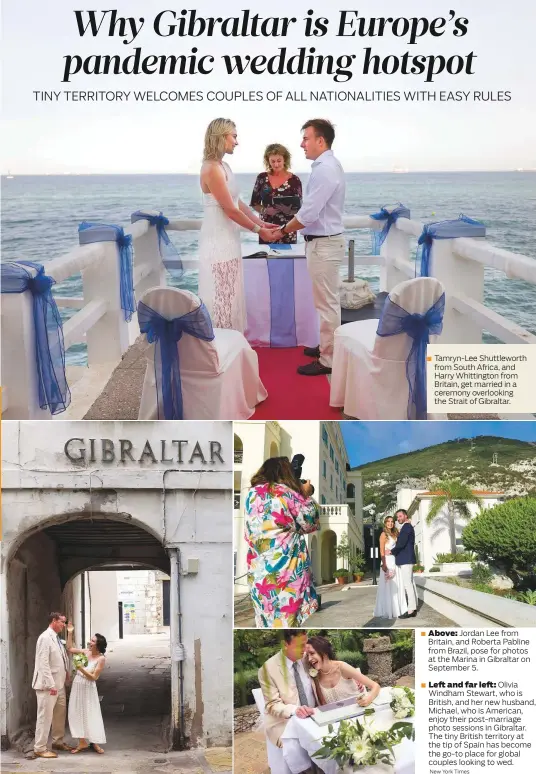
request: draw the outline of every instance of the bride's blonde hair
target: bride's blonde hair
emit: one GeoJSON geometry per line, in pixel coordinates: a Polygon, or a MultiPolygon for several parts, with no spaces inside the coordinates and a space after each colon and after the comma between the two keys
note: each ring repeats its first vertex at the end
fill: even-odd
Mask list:
{"type": "Polygon", "coordinates": [[[236,129],[236,125],[230,119],[218,118],[210,122],[206,130],[204,144],[203,161],[214,160],[219,161],[223,158],[225,149],[225,137],[236,129]]]}
{"type": "Polygon", "coordinates": [[[383,533],[388,537],[392,537],[396,541],[398,537],[398,532],[396,529],[394,516],[389,515],[384,518],[383,525],[383,533]],[[386,524],[389,519],[393,520],[393,525],[390,531],[387,527],[386,524]]]}

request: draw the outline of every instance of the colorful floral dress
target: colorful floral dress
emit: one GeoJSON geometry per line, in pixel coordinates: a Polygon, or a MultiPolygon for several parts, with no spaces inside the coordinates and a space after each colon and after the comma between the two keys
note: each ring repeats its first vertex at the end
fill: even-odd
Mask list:
{"type": "MultiPolygon", "coordinates": [[[[263,208],[261,215],[263,221],[280,226],[286,225],[293,217],[301,206],[302,196],[302,185],[300,179],[292,173],[289,179],[276,188],[271,187],[268,173],[264,172],[257,175],[250,202],[251,207],[259,206],[263,208]],[[269,208],[268,213],[265,208],[269,208]]],[[[289,244],[294,244],[297,240],[297,233],[285,234],[280,241],[289,244]]],[[[266,243],[259,237],[259,244],[266,243]]]]}
{"type": "Polygon", "coordinates": [[[258,628],[291,628],[301,626],[306,619],[318,609],[318,599],[313,584],[312,566],[307,547],[305,535],[320,529],[319,505],[311,498],[306,498],[283,484],[262,484],[250,489],[246,497],[245,538],[248,544],[247,564],[248,568],[248,580],[258,628]]]}

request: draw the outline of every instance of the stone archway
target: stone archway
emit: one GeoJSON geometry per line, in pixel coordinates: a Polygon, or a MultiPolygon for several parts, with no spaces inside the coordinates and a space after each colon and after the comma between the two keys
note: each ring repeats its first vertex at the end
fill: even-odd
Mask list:
{"type": "Polygon", "coordinates": [[[327,530],[322,533],[321,556],[321,574],[323,582],[333,582],[334,578],[334,573],[337,568],[336,563],[337,559],[336,555],[337,537],[335,532],[331,530],[327,530]]]}
{"type": "MultiPolygon", "coordinates": [[[[76,646],[83,646],[90,636],[91,608],[87,617],[86,605],[99,606],[99,601],[81,581],[81,577],[89,577],[88,570],[103,578],[113,571],[157,569],[170,575],[170,559],[160,541],[126,514],[108,513],[89,514],[77,512],[42,521],[39,526],[21,535],[7,557],[6,588],[9,643],[9,667],[10,697],[7,714],[7,734],[11,743],[22,748],[33,735],[36,708],[35,693],[31,687],[37,637],[47,626],[47,615],[54,610],[64,612],[75,624],[76,646]]],[[[163,642],[166,671],[162,671],[156,701],[151,689],[157,684],[139,680],[147,676],[141,671],[131,670],[129,675],[122,675],[116,658],[109,654],[108,665],[99,682],[105,725],[112,726],[116,735],[116,744],[121,747],[121,739],[136,739],[144,717],[146,726],[155,728],[155,735],[151,743],[163,751],[168,747],[160,734],[160,728],[171,715],[171,679],[169,661],[169,633],[163,642]],[[144,694],[143,705],[134,698],[139,694],[144,694]]],[[[141,667],[141,662],[133,662],[134,666],[141,667]]],[[[114,607],[118,616],[117,600],[114,607]]]]}

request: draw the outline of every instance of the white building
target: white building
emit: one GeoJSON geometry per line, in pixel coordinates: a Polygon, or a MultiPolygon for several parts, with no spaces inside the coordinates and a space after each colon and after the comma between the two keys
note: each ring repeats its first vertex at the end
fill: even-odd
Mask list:
{"type": "MultiPolygon", "coordinates": [[[[3,422],[3,514],[1,598],[2,655],[2,742],[7,745],[35,724],[36,700],[31,685],[37,636],[47,627],[50,611],[64,611],[73,621],[79,645],[96,629],[113,634],[118,630],[118,598],[133,571],[145,571],[145,590],[169,578],[171,735],[172,744],[189,746],[229,744],[231,736],[232,597],[230,571],[232,531],[229,516],[232,492],[232,424],[228,422],[27,422],[3,422]],[[94,604],[99,599],[107,600],[107,606],[94,604]]],[[[155,626],[158,613],[157,591],[149,593],[142,607],[140,590],[129,581],[133,600],[148,625],[155,626]]],[[[136,674],[132,674],[132,690],[136,685],[136,674]]]]}
{"type": "MultiPolygon", "coordinates": [[[[432,502],[440,493],[422,489],[400,488],[397,493],[397,508],[403,508],[408,511],[414,528],[419,561],[428,570],[433,566],[435,558],[439,553],[451,553],[451,546],[448,525],[448,517],[446,505],[431,524],[427,525],[426,521],[432,502]]],[[[479,512],[479,508],[489,508],[504,500],[504,493],[478,490],[473,490],[473,494],[478,497],[479,503],[467,503],[472,518],[479,512]]],[[[456,545],[458,551],[463,551],[462,532],[468,522],[458,516],[455,522],[456,545]]]]}
{"type": "Polygon", "coordinates": [[[296,454],[303,454],[305,458],[302,474],[304,479],[310,479],[315,489],[315,497],[321,506],[321,531],[307,537],[312,559],[315,581],[319,583],[332,581],[335,569],[342,564],[335,553],[343,534],[347,534],[352,554],[363,549],[362,496],[361,472],[349,470],[348,457],[339,422],[288,421],[251,421],[234,423],[234,516],[235,591],[240,594],[247,590],[246,578],[247,568],[246,558],[247,552],[244,537],[244,501],[253,475],[268,457],[287,456],[290,460],[296,454]]]}
{"type": "Polygon", "coordinates": [[[134,566],[126,571],[86,571],[80,574],[80,582],[84,589],[85,597],[84,610],[85,614],[84,629],[80,639],[85,640],[84,633],[97,631],[105,634],[108,640],[114,641],[130,635],[141,634],[149,635],[167,632],[170,625],[170,577],[160,570],[142,570],[134,566]]]}

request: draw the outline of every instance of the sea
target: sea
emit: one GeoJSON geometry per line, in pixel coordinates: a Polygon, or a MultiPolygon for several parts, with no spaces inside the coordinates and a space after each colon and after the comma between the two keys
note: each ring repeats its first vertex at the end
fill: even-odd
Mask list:
{"type": "MultiPolygon", "coordinates": [[[[68,253],[78,242],[77,229],[80,222],[86,220],[128,225],[131,213],[139,209],[161,210],[168,218],[202,218],[202,200],[197,175],[139,175],[79,175],[15,176],[2,178],[1,244],[3,261],[27,259],[45,264],[53,258],[68,253]]],[[[536,259],[536,171],[513,171],[509,172],[467,172],[387,173],[347,174],[346,215],[361,215],[375,213],[383,206],[401,202],[410,209],[412,218],[426,222],[455,218],[463,214],[481,221],[487,226],[487,239],[499,247],[536,259]]],[[[519,280],[509,279],[501,272],[487,267],[485,274],[485,305],[536,335],[536,286],[519,280]]],[[[182,256],[196,256],[198,248],[198,231],[169,232],[171,238],[182,256]]],[[[54,287],[55,295],[81,296],[81,278],[79,274],[54,287]]],[[[356,253],[371,254],[370,233],[365,230],[347,231],[348,236],[355,239],[356,253]]],[[[248,203],[257,173],[236,175],[243,200],[248,203]]],[[[84,365],[87,361],[85,344],[76,344],[67,351],[67,364],[84,365]]],[[[356,266],[356,276],[368,280],[373,290],[378,291],[379,268],[356,266]]],[[[189,271],[180,280],[170,271],[169,284],[197,290],[197,272],[189,271]]],[[[244,232],[243,239],[250,242],[254,252],[256,237],[244,232]]],[[[61,309],[65,320],[77,310],[61,309]]],[[[308,174],[298,174],[305,185],[308,174]]],[[[486,335],[486,340],[493,341],[493,337],[486,335]]]]}

